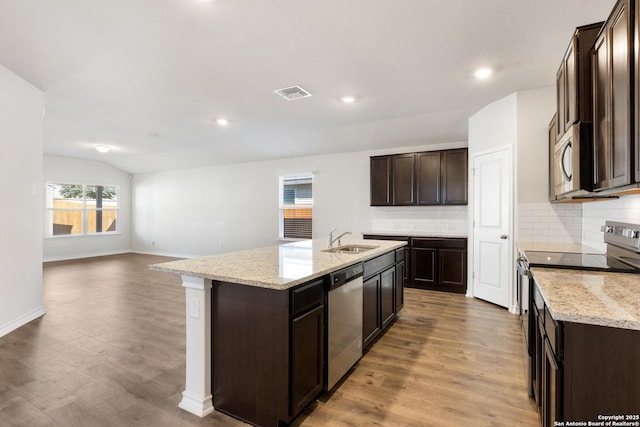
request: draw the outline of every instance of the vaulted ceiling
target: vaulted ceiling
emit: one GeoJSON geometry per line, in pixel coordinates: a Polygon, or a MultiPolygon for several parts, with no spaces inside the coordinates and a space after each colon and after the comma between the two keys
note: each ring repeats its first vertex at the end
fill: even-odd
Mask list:
{"type": "Polygon", "coordinates": [[[135,173],[309,155],[463,141],[467,139],[467,118],[489,103],[511,93],[555,84],[555,74],[575,26],[606,20],[615,0],[319,0],[112,0],[101,2],[81,0],[4,0],[0,2],[0,63],[45,92],[45,153],[104,161],[131,173],[135,173]],[[298,84],[313,96],[288,102],[273,91],[298,84]],[[482,65],[494,68],[494,76],[481,82],[473,78],[473,71],[482,65]],[[104,144],[112,148],[108,154],[99,154],[94,146],[104,144]],[[352,94],[357,101],[346,105],[339,98],[352,94]],[[221,116],[229,120],[225,127],[215,123],[221,116]]]}

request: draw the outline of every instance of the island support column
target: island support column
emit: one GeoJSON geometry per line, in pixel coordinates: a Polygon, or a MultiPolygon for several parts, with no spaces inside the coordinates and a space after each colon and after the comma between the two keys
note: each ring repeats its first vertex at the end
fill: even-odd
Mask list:
{"type": "Polygon", "coordinates": [[[211,280],[184,275],[182,275],[183,286],[185,290],[186,302],[186,382],[182,400],[178,406],[183,409],[200,417],[204,417],[214,411],[211,389],[211,356],[211,292],[212,284],[211,280]]]}

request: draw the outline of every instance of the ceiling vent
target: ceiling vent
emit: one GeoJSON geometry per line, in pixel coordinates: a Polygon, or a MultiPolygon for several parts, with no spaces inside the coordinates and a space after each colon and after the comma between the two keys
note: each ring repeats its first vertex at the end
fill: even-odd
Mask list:
{"type": "Polygon", "coordinates": [[[294,86],[275,90],[274,92],[288,100],[295,100],[311,96],[311,94],[307,91],[298,86],[294,86]]]}

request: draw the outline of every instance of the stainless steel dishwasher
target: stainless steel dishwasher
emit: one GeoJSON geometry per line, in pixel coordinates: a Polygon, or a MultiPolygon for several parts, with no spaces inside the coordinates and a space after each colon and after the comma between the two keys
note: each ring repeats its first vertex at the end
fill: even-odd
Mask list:
{"type": "Polygon", "coordinates": [[[362,356],[362,330],[363,308],[363,265],[360,263],[330,274],[327,286],[328,293],[327,314],[327,358],[327,378],[325,382],[325,389],[329,391],[362,356]]]}

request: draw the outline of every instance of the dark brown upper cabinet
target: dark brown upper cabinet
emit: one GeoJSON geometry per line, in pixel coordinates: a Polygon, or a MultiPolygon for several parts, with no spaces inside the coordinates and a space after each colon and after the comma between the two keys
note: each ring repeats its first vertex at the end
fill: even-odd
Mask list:
{"type": "Polygon", "coordinates": [[[467,148],[460,149],[371,157],[371,206],[438,205],[462,205],[467,204],[467,163],[467,148]]]}
{"type": "Polygon", "coordinates": [[[385,206],[392,205],[392,195],[391,191],[392,187],[392,179],[391,174],[392,156],[379,156],[370,158],[370,180],[371,202],[371,206],[385,206]]]}
{"type": "Polygon", "coordinates": [[[591,50],[603,23],[601,22],[576,28],[556,76],[557,102],[557,140],[574,124],[579,122],[584,123],[592,121],[592,90],[591,77],[592,73],[591,50]]]}
{"type": "Polygon", "coordinates": [[[443,151],[441,159],[441,199],[443,205],[466,205],[468,200],[467,198],[468,192],[467,186],[468,182],[468,150],[466,149],[451,150],[443,151]]]}
{"type": "Polygon", "coordinates": [[[632,174],[633,151],[631,130],[632,118],[632,110],[631,85],[634,74],[632,68],[633,49],[632,0],[619,0],[597,38],[593,51],[593,101],[594,127],[593,150],[594,190],[603,190],[627,185],[634,181],[632,174]]]}
{"type": "Polygon", "coordinates": [[[407,205],[412,205],[416,204],[415,199],[415,184],[416,178],[415,169],[415,154],[411,153],[392,156],[392,205],[396,206],[407,205]]]}
{"type": "Polygon", "coordinates": [[[555,158],[554,154],[557,135],[557,114],[554,114],[548,128],[548,157],[549,171],[548,192],[550,201],[556,201],[555,180],[555,167],[554,162],[555,158]]]}
{"type": "Polygon", "coordinates": [[[416,154],[417,176],[417,204],[422,205],[438,205],[442,203],[441,192],[441,151],[435,151],[433,152],[422,152],[416,154]]]}

